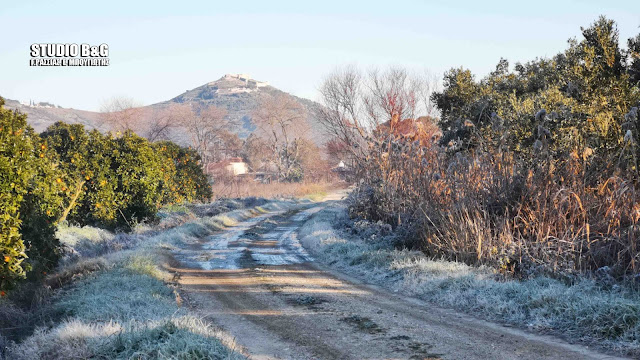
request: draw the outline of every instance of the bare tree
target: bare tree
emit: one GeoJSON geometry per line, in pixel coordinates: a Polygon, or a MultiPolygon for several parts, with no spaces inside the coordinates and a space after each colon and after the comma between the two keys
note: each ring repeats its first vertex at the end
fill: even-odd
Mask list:
{"type": "Polygon", "coordinates": [[[131,130],[139,133],[142,127],[141,121],[144,116],[144,111],[140,103],[129,97],[123,96],[114,97],[104,102],[101,107],[101,117],[102,123],[108,126],[110,130],[123,132],[127,130],[131,130]]]}
{"type": "Polygon", "coordinates": [[[183,121],[186,118],[193,115],[190,105],[173,103],[168,106],[161,109],[156,109],[146,123],[145,136],[148,140],[152,142],[160,140],[168,140],[171,130],[179,126],[183,121]]]}
{"type": "Polygon", "coordinates": [[[225,132],[234,130],[238,125],[237,121],[228,117],[225,109],[218,108],[214,106],[207,106],[203,104],[193,107],[190,114],[182,118],[181,124],[190,135],[192,144],[201,156],[204,167],[209,163],[216,160],[217,154],[214,153],[215,147],[213,145],[217,142],[222,141],[222,136],[225,132]]]}
{"type": "Polygon", "coordinates": [[[224,157],[240,157],[242,152],[243,146],[243,142],[237,134],[229,131],[222,131],[220,134],[220,142],[219,140],[220,147],[216,151],[224,157]]]}
{"type": "Polygon", "coordinates": [[[377,126],[389,120],[395,116],[401,119],[406,118],[415,118],[416,110],[418,104],[419,80],[414,78],[410,77],[406,70],[398,68],[392,68],[387,71],[382,73],[377,70],[372,70],[369,75],[369,82],[368,91],[363,95],[366,110],[368,115],[377,126]]]}
{"type": "Polygon", "coordinates": [[[300,151],[302,140],[309,131],[309,126],[306,111],[303,106],[292,97],[282,94],[266,97],[261,102],[259,106],[253,114],[252,120],[257,127],[259,136],[266,140],[271,150],[271,154],[272,160],[278,169],[280,179],[292,179],[295,169],[301,169],[300,164],[300,151]]]}
{"type": "Polygon", "coordinates": [[[427,116],[431,118],[435,118],[439,117],[439,112],[435,104],[431,99],[431,95],[436,92],[440,92],[440,82],[437,76],[426,69],[420,79],[420,85],[418,95],[420,100],[419,107],[422,116],[427,116]]]}
{"type": "Polygon", "coordinates": [[[365,75],[357,67],[349,66],[338,70],[326,78],[320,89],[323,106],[317,110],[317,116],[331,137],[346,145],[351,154],[353,161],[359,162],[366,157],[369,148],[374,138],[375,130],[379,129],[382,124],[390,123],[391,127],[400,120],[407,118],[414,119],[420,115],[431,115],[435,112],[430,100],[430,95],[434,90],[437,83],[432,77],[413,74],[402,68],[391,68],[382,72],[374,70],[365,75]]]}
{"type": "Polygon", "coordinates": [[[271,148],[265,139],[259,136],[255,133],[252,133],[245,141],[243,145],[243,156],[248,162],[254,171],[268,171],[268,166],[271,161],[272,156],[270,156],[271,148]]]}
{"type": "Polygon", "coordinates": [[[326,78],[320,89],[323,102],[321,107],[317,108],[317,117],[332,138],[338,139],[346,145],[355,160],[365,157],[366,140],[370,129],[375,128],[375,124],[369,123],[367,118],[364,114],[364,102],[362,97],[364,92],[363,76],[357,68],[350,66],[337,70],[326,78]]]}

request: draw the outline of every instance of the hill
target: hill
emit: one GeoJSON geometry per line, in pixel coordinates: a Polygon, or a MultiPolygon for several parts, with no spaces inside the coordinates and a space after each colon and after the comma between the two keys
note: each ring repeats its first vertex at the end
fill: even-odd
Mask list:
{"type": "Polygon", "coordinates": [[[60,121],[72,124],[82,124],[91,129],[98,129],[102,131],[107,131],[106,127],[100,122],[100,113],[69,108],[63,108],[54,106],[49,104],[45,105],[36,104],[30,105],[23,104],[15,100],[5,99],[5,107],[13,110],[17,110],[28,115],[28,122],[37,132],[41,132],[54,123],[60,121]]]}
{"type": "Polygon", "coordinates": [[[263,98],[283,94],[293,98],[305,108],[308,122],[311,127],[310,139],[319,145],[325,144],[327,138],[324,129],[314,115],[314,109],[321,105],[313,101],[295,96],[282,91],[264,82],[253,79],[248,74],[227,74],[219,79],[185,92],[167,101],[152,105],[151,108],[159,108],[167,106],[173,103],[182,103],[211,105],[228,110],[228,117],[241,121],[242,126],[238,131],[238,135],[243,139],[256,129],[251,120],[251,115],[263,98]]]}
{"type": "MultiPolygon", "coordinates": [[[[327,139],[322,126],[314,116],[314,108],[321,105],[308,99],[300,98],[282,91],[265,82],[257,81],[244,74],[227,74],[219,79],[195,88],[166,101],[142,107],[143,113],[148,115],[140,118],[139,122],[143,123],[149,121],[149,116],[173,103],[185,103],[193,105],[204,104],[226,109],[230,118],[238,120],[243,125],[235,131],[242,138],[249,136],[255,129],[250,116],[264,97],[280,94],[284,94],[293,98],[307,110],[307,120],[311,126],[310,139],[319,145],[323,145],[327,139]]],[[[40,132],[58,121],[83,124],[86,128],[104,131],[112,130],[102,122],[100,113],[69,108],[62,108],[43,103],[45,105],[26,105],[14,100],[6,99],[6,108],[18,110],[28,115],[28,122],[36,131],[40,132]]],[[[181,128],[176,128],[170,132],[169,139],[184,145],[189,145],[188,137],[181,128]]]]}

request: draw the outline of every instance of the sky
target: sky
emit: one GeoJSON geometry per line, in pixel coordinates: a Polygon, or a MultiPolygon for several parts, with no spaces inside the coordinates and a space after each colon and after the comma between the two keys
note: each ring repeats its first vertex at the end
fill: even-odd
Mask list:
{"type": "Polygon", "coordinates": [[[587,27],[602,14],[617,22],[622,42],[640,32],[640,0],[596,1],[417,1],[399,0],[379,2],[375,1],[245,1],[107,1],[15,1],[3,0],[0,5],[0,96],[21,101],[46,101],[65,107],[98,111],[105,101],[115,96],[128,96],[145,105],[161,102],[229,73],[245,73],[289,93],[314,100],[320,99],[317,90],[326,76],[340,66],[355,65],[365,69],[401,66],[417,72],[429,72],[439,77],[450,68],[464,66],[480,78],[493,70],[501,57],[508,59],[512,65],[539,57],[550,57],[566,48],[568,38],[580,37],[580,26],[587,27]],[[29,67],[30,47],[32,43],[69,43],[108,44],[110,65],[106,67],[29,67]]]}

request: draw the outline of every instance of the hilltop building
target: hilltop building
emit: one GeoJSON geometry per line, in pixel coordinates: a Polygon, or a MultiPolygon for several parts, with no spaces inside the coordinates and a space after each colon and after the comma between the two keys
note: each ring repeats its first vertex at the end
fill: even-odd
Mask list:
{"type": "Polygon", "coordinates": [[[257,90],[263,87],[269,86],[269,82],[264,82],[253,79],[247,74],[226,74],[219,80],[209,83],[208,85],[216,88],[215,93],[221,95],[225,95],[243,93],[249,93],[257,90]]]}

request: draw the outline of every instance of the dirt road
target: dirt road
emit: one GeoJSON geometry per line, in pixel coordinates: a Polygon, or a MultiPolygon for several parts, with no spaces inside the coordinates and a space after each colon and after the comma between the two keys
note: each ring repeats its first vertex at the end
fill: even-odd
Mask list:
{"type": "Polygon", "coordinates": [[[200,243],[176,252],[171,270],[178,274],[183,296],[188,305],[235,338],[245,348],[241,350],[253,359],[531,359],[614,359],[580,346],[569,345],[561,341],[492,324],[412,299],[402,298],[376,287],[366,285],[314,262],[298,242],[296,229],[323,205],[307,205],[295,211],[269,213],[244,222],[229,230],[204,239],[200,243]]]}

